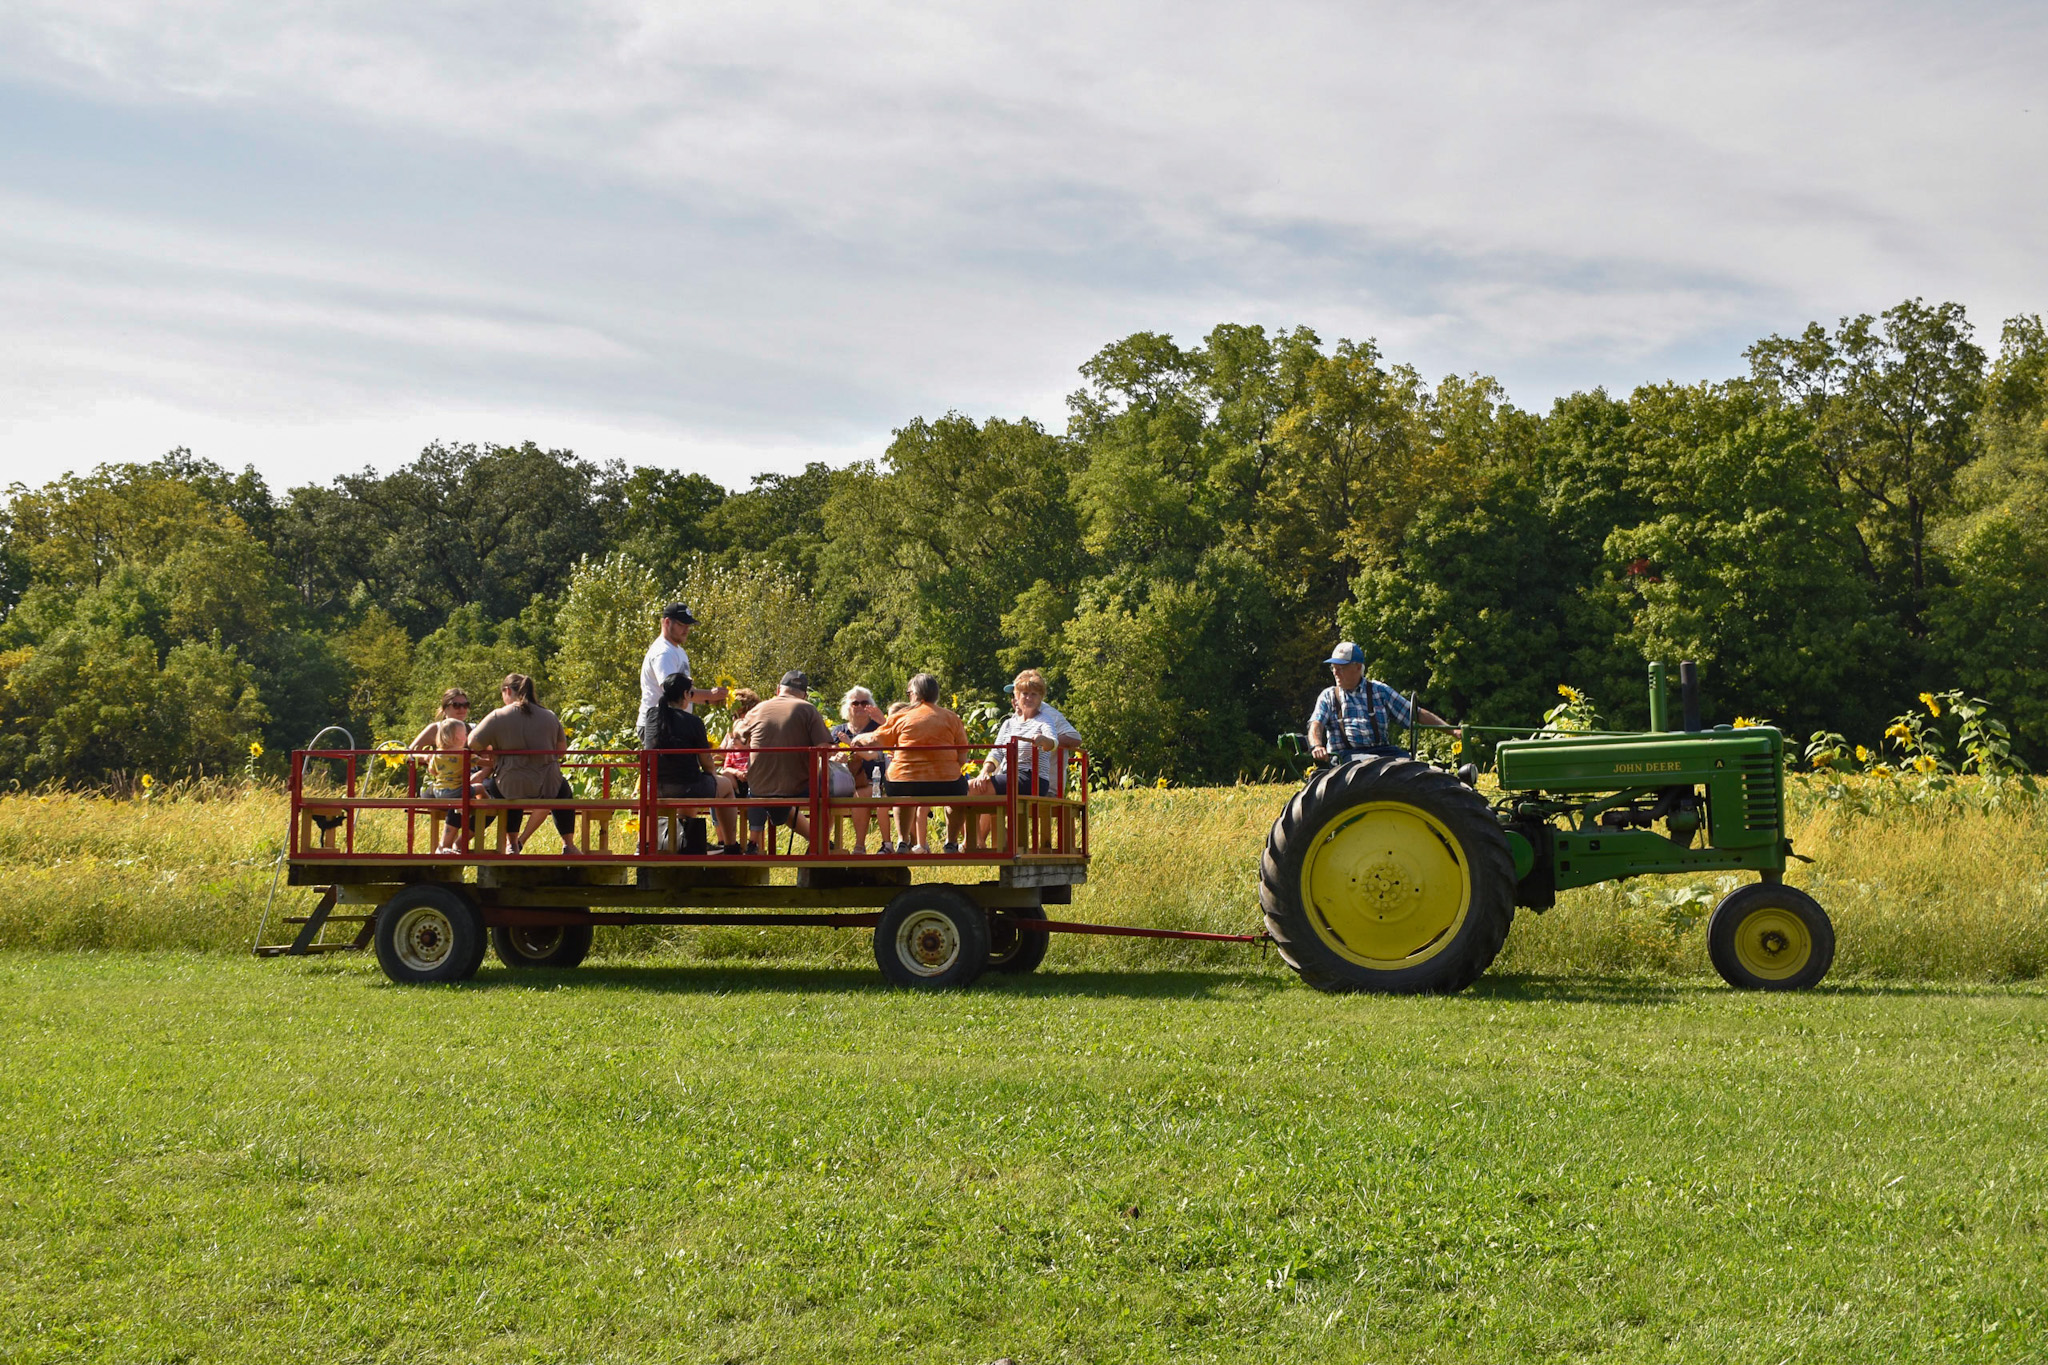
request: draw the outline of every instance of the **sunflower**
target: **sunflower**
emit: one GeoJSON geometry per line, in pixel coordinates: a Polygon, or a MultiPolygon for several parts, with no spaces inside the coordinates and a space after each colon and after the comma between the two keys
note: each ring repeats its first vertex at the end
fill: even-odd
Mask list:
{"type": "Polygon", "coordinates": [[[248,755],[253,760],[262,757],[264,749],[260,742],[256,741],[252,741],[248,747],[248,755]]]}
{"type": "Polygon", "coordinates": [[[1919,694],[1919,699],[1929,712],[1931,716],[1938,718],[1942,713],[1939,701],[1935,695],[1930,692],[1923,692],[1919,694]]]}

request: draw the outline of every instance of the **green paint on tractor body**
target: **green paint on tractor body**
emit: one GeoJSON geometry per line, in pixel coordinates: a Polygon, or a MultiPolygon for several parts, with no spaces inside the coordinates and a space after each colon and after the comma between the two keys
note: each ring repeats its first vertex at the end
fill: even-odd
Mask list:
{"type": "MultiPolygon", "coordinates": [[[[1782,873],[1791,848],[1784,834],[1784,737],[1775,727],[1719,728],[1584,736],[1564,733],[1501,741],[1494,754],[1502,797],[1495,805],[1516,856],[1518,903],[1541,909],[1553,903],[1555,891],[1644,874],[1753,870],[1772,880],[1782,873]],[[1526,868],[1519,843],[1531,850],[1526,868]]],[[[1652,672],[1653,718],[1664,716],[1662,668],[1652,672]]]]}

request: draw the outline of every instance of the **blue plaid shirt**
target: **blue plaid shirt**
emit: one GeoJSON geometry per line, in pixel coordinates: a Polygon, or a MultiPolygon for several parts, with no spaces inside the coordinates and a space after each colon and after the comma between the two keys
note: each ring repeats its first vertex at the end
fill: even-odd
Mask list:
{"type": "Polygon", "coordinates": [[[1322,725],[1327,746],[1338,758],[1392,743],[1388,733],[1393,725],[1408,726],[1412,716],[1407,701],[1390,686],[1369,678],[1362,678],[1359,687],[1346,692],[1333,685],[1319,695],[1309,723],[1322,725]]]}

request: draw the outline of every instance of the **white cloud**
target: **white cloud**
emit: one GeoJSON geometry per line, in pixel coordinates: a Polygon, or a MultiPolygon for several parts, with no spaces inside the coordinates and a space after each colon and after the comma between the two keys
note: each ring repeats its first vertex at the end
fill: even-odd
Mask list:
{"type": "Polygon", "coordinates": [[[1428,370],[1495,370],[1526,403],[1561,387],[1732,371],[1739,338],[1923,295],[1964,300],[1982,324],[2045,305],[2048,267],[2033,243],[2048,206],[2048,100],[2037,93],[2048,23],[2034,8],[1842,5],[901,5],[406,4],[16,3],[0,16],[0,77],[28,100],[183,127],[195,177],[234,184],[237,137],[278,139],[361,180],[360,204],[326,184],[286,187],[323,211],[255,203],[243,214],[119,189],[116,173],[50,172],[0,206],[0,349],[42,357],[0,389],[13,408],[49,413],[130,398],[234,426],[240,403],[339,431],[365,409],[399,431],[420,411],[585,415],[733,449],[853,449],[922,410],[1026,411],[1053,422],[1076,363],[1121,332],[1245,319],[1365,336],[1428,370]]]}

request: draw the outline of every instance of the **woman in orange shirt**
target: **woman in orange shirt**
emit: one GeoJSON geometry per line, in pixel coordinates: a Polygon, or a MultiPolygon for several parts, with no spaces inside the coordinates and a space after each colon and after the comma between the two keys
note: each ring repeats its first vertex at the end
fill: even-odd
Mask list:
{"type": "MultiPolygon", "coordinates": [[[[852,743],[896,748],[887,773],[887,789],[890,796],[921,797],[967,796],[967,782],[962,770],[971,749],[965,727],[957,714],[936,704],[939,691],[938,679],[926,672],[912,677],[906,691],[911,707],[888,717],[879,728],[856,737],[852,743]]],[[[920,838],[913,848],[905,837],[898,843],[897,853],[928,853],[923,809],[907,805],[897,807],[899,834],[906,835],[915,826],[920,838]]],[[[957,832],[969,828],[963,810],[949,809],[947,853],[960,852],[957,832]]]]}

